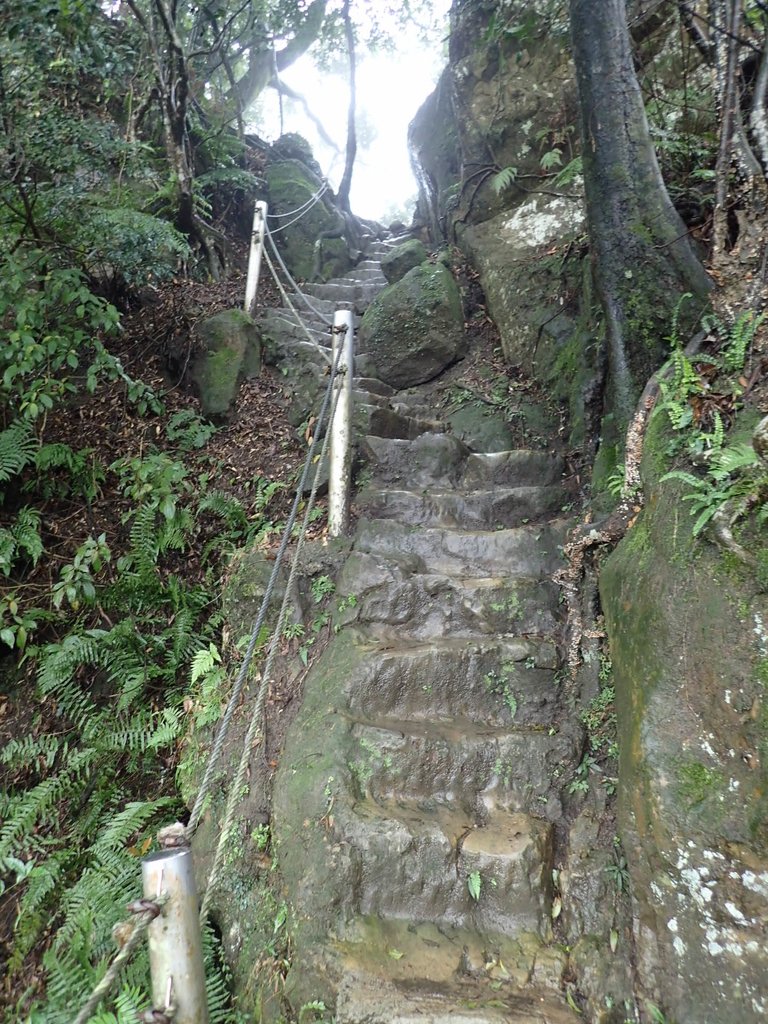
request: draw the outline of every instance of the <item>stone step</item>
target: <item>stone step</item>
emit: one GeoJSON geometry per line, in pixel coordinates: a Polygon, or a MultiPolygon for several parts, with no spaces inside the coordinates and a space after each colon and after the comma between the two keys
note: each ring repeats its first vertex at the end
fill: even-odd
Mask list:
{"type": "Polygon", "coordinates": [[[388,397],[383,395],[356,387],[353,381],[353,408],[359,405],[375,405],[393,411],[388,397]]]}
{"type": "Polygon", "coordinates": [[[564,460],[559,455],[549,452],[533,450],[517,450],[487,454],[471,454],[467,460],[461,485],[471,488],[480,488],[493,485],[511,486],[526,484],[548,485],[560,482],[565,472],[564,460]]]}
{"type": "Polygon", "coordinates": [[[582,727],[574,727],[574,732],[483,726],[466,719],[446,722],[378,718],[372,722],[354,721],[351,730],[347,766],[359,799],[368,799],[382,806],[415,807],[425,814],[437,814],[444,808],[469,815],[478,825],[493,811],[533,813],[554,822],[562,813],[562,779],[568,776],[580,759],[583,746],[582,727]]]}
{"type": "Polygon", "coordinates": [[[320,373],[325,373],[331,365],[331,355],[328,350],[307,340],[299,339],[276,332],[274,336],[269,337],[265,346],[265,358],[268,363],[273,364],[288,360],[291,364],[291,372],[292,376],[300,375],[303,368],[310,367],[320,373]]]}
{"type": "MultiPolygon", "coordinates": [[[[460,932],[448,933],[444,927],[427,933],[426,926],[416,929],[410,926],[414,942],[399,942],[408,952],[403,954],[396,968],[385,971],[386,958],[392,959],[391,953],[383,950],[381,974],[365,974],[359,971],[347,972],[340,987],[335,1020],[338,1024],[574,1024],[582,1020],[556,994],[560,983],[556,979],[549,988],[517,987],[509,984],[510,964],[516,977],[523,977],[524,972],[514,963],[511,953],[520,956],[517,946],[509,941],[495,944],[505,952],[489,962],[476,937],[472,947],[476,969],[466,967],[474,962],[467,942],[460,950],[457,964],[454,947],[460,939],[460,932]],[[420,978],[414,979],[406,959],[411,963],[436,963],[442,956],[451,973],[444,982],[436,983],[420,978]],[[403,981],[393,982],[388,977],[402,975],[403,981]]],[[[551,973],[556,967],[562,972],[564,966],[550,953],[551,973]]],[[[389,948],[399,955],[401,949],[393,944],[389,948]]]]}
{"type": "Polygon", "coordinates": [[[410,487],[456,486],[461,478],[464,464],[470,454],[470,449],[451,434],[428,433],[421,436],[412,443],[366,436],[361,445],[362,455],[368,463],[377,482],[410,487]]]}
{"type": "Polygon", "coordinates": [[[438,425],[434,420],[420,420],[399,414],[390,408],[374,404],[358,403],[353,408],[353,438],[373,435],[393,439],[413,439],[426,432],[433,432],[438,425]]]}
{"type": "Polygon", "coordinates": [[[369,304],[381,290],[381,286],[376,282],[353,283],[338,280],[320,284],[305,285],[304,292],[313,300],[317,298],[333,304],[344,303],[362,306],[369,304]]]}
{"type": "Polygon", "coordinates": [[[502,728],[549,728],[555,723],[560,701],[560,690],[556,680],[557,654],[554,642],[528,638],[497,638],[481,641],[450,638],[408,646],[402,641],[393,651],[384,644],[374,647],[369,672],[357,674],[349,699],[348,712],[352,718],[368,721],[383,719],[421,723],[471,724],[484,730],[502,728]]]}
{"type": "Polygon", "coordinates": [[[398,641],[438,639],[445,637],[475,637],[490,634],[551,637],[557,628],[560,590],[553,582],[521,578],[514,581],[497,576],[465,580],[418,573],[419,560],[412,556],[384,557],[354,550],[346,561],[338,580],[338,593],[353,599],[339,618],[340,623],[356,621],[374,637],[398,641]]]}
{"type": "Polygon", "coordinates": [[[341,283],[364,284],[376,283],[382,288],[387,286],[387,280],[380,267],[380,263],[371,260],[370,266],[363,266],[359,264],[351,271],[339,278],[332,279],[332,281],[326,283],[341,283]]]}
{"type": "Polygon", "coordinates": [[[378,488],[370,486],[357,496],[355,504],[363,512],[376,518],[391,518],[410,525],[491,529],[501,525],[509,527],[535,521],[559,512],[566,501],[566,495],[561,486],[498,488],[492,490],[465,492],[432,490],[420,493],[415,491],[378,488]]]}
{"type": "Polygon", "coordinates": [[[545,939],[551,928],[551,911],[553,851],[552,824],[522,812],[492,811],[479,825],[465,814],[444,809],[441,814],[423,813],[416,807],[404,808],[364,800],[356,805],[354,815],[343,824],[345,838],[357,855],[360,864],[356,906],[359,914],[417,922],[428,921],[439,927],[468,928],[516,938],[520,933],[535,933],[545,939]],[[473,872],[479,875],[480,891],[476,900],[469,891],[468,880],[473,872]]]}
{"type": "Polygon", "coordinates": [[[396,393],[394,389],[390,386],[381,381],[376,378],[364,377],[355,377],[354,384],[359,389],[385,396],[390,396],[396,393]]]}
{"type": "Polygon", "coordinates": [[[481,490],[499,486],[550,486],[561,482],[566,468],[561,457],[548,452],[526,449],[487,454],[472,453],[468,447],[456,438],[433,441],[427,436],[420,439],[414,447],[402,442],[376,442],[364,445],[364,452],[377,480],[382,484],[393,484],[408,489],[429,486],[455,486],[470,490],[481,490]]]}
{"type": "Polygon", "coordinates": [[[357,527],[355,550],[385,556],[413,555],[417,559],[415,571],[458,577],[488,576],[498,572],[510,577],[538,578],[551,575],[561,564],[562,557],[559,548],[565,539],[566,525],[564,521],[553,521],[543,525],[531,525],[494,531],[468,531],[431,527],[415,528],[384,519],[362,520],[357,527]]]}

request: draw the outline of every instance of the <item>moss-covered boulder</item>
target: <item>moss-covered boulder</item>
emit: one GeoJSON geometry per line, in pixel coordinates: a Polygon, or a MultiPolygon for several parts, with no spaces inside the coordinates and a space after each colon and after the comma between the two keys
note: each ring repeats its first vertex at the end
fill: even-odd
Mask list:
{"type": "Polygon", "coordinates": [[[465,353],[464,319],[461,299],[457,285],[449,271],[441,264],[422,264],[409,271],[401,280],[383,291],[368,308],[362,320],[359,336],[361,350],[367,354],[375,366],[377,378],[396,388],[405,388],[431,380],[465,353]]]}
{"type": "Polygon", "coordinates": [[[190,377],[200,398],[203,414],[214,419],[225,418],[233,411],[240,383],[244,379],[258,375],[261,369],[262,346],[259,331],[249,316],[242,311],[237,309],[222,311],[197,323],[194,330],[195,354],[190,367],[190,377]]]}
{"type": "Polygon", "coordinates": [[[406,273],[427,260],[428,254],[424,244],[417,239],[410,239],[387,254],[381,261],[381,269],[389,284],[393,284],[402,279],[406,273]]]}
{"type": "MultiPolygon", "coordinates": [[[[326,194],[312,205],[308,206],[323,185],[322,179],[300,159],[285,159],[268,165],[266,175],[269,198],[270,227],[288,268],[297,279],[310,280],[315,273],[315,245],[324,233],[341,232],[344,226],[341,216],[333,207],[326,194]],[[297,220],[293,212],[307,206],[303,213],[297,220]]],[[[353,266],[344,237],[322,239],[319,276],[323,281],[343,274],[353,266]]]]}
{"type": "MultiPolygon", "coordinates": [[[[766,1020],[768,956],[763,936],[768,910],[768,807],[766,802],[768,731],[766,684],[768,677],[768,597],[748,572],[715,546],[692,536],[693,520],[681,498],[688,486],[673,480],[661,482],[668,438],[663,431],[663,416],[651,422],[644,463],[647,508],[602,569],[600,587],[612,655],[620,745],[620,823],[636,909],[637,962],[645,991],[675,1020],[727,1024],[736,1016],[744,1024],[766,1020]]],[[[753,536],[751,549],[765,558],[765,537],[753,536]]]]}

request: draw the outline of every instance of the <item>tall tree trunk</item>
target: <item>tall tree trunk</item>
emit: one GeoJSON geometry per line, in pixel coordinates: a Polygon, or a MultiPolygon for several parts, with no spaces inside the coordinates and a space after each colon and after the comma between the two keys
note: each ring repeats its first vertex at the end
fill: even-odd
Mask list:
{"type": "Polygon", "coordinates": [[[651,141],[639,84],[634,71],[624,0],[570,0],[572,42],[580,99],[587,216],[597,285],[603,308],[609,370],[608,403],[622,424],[626,425],[642,388],[663,357],[672,310],[685,290],[703,297],[711,285],[690,243],[687,232],[668,195],[651,141]]]}
{"type": "Polygon", "coordinates": [[[338,195],[338,204],[345,213],[351,213],[350,202],[350,191],[357,149],[356,124],[356,58],[354,32],[349,12],[350,0],[345,0],[342,13],[347,47],[349,67],[349,96],[345,168],[339,188],[338,195]]]}

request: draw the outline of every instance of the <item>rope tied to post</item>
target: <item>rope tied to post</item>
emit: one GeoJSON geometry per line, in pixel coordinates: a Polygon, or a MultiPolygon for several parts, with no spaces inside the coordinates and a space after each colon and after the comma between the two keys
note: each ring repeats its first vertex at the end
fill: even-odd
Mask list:
{"type": "Polygon", "coordinates": [[[159,915],[168,898],[162,893],[155,900],[136,900],[127,906],[127,910],[133,915],[133,919],[122,923],[113,930],[119,937],[120,949],[109,965],[105,973],[75,1018],[72,1024],[85,1024],[104,997],[108,994],[142,940],[145,933],[149,926],[159,915]]]}

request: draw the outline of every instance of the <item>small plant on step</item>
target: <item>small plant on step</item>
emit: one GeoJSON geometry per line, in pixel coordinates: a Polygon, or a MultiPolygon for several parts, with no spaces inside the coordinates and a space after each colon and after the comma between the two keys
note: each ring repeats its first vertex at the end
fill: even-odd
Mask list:
{"type": "Polygon", "coordinates": [[[481,873],[477,870],[470,872],[467,876],[467,887],[470,897],[475,901],[479,901],[482,890],[482,878],[481,873]]]}

